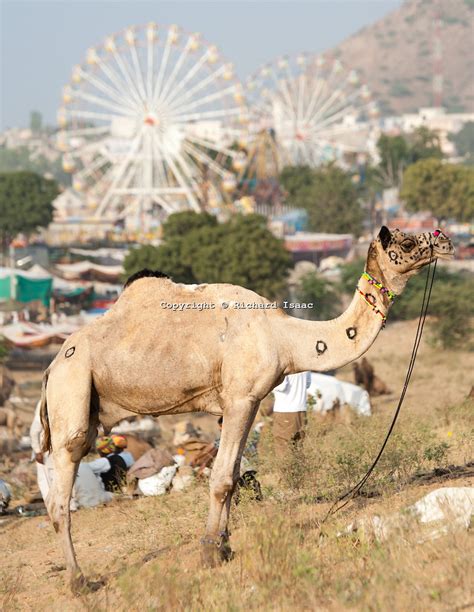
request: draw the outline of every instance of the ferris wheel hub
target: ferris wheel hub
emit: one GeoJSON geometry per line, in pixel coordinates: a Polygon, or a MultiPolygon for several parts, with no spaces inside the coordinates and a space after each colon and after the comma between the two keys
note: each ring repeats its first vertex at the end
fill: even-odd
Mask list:
{"type": "Polygon", "coordinates": [[[145,116],[144,120],[144,124],[155,127],[160,125],[160,119],[155,115],[150,115],[152,114],[145,116]]]}

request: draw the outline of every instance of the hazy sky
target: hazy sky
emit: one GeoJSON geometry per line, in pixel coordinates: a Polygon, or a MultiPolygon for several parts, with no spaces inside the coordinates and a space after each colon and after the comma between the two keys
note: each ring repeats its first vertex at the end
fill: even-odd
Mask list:
{"type": "Polygon", "coordinates": [[[81,0],[0,0],[1,16],[1,67],[0,128],[28,125],[30,110],[37,109],[48,123],[55,123],[63,85],[69,82],[72,65],[82,62],[87,48],[100,42],[109,34],[133,24],[143,24],[151,21],[164,24],[176,23],[188,31],[200,31],[206,40],[217,45],[224,57],[233,62],[240,78],[245,78],[252,73],[263,63],[283,54],[295,54],[301,51],[320,52],[332,47],[365,25],[377,20],[400,5],[402,0],[322,0],[281,2],[221,0],[217,2],[185,1],[170,2],[129,0],[128,2],[107,0],[92,2],[81,0]]]}

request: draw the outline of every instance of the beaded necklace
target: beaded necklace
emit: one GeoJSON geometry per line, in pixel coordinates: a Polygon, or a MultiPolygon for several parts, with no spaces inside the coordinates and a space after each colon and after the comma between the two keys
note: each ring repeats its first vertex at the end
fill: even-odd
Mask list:
{"type": "MultiPolygon", "coordinates": [[[[367,272],[363,272],[360,277],[368,281],[368,283],[376,288],[383,294],[387,295],[390,302],[394,301],[395,294],[390,290],[384,286],[372,276],[367,272]]],[[[358,285],[357,290],[364,300],[372,309],[375,313],[381,316],[382,320],[382,327],[386,327],[385,326],[387,318],[385,314],[380,310],[376,306],[375,299],[372,295],[362,291],[358,285]],[[373,302],[372,300],[368,298],[372,298],[373,302]]]]}

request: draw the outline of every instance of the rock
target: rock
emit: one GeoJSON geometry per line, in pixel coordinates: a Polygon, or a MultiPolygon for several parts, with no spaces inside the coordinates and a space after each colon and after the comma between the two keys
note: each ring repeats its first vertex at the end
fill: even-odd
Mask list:
{"type": "Polygon", "coordinates": [[[349,525],[341,535],[345,535],[356,532],[383,541],[396,531],[411,529],[416,526],[422,529],[420,542],[435,539],[454,531],[466,530],[470,527],[471,518],[474,513],[474,487],[448,487],[433,490],[414,504],[404,509],[400,512],[383,517],[377,515],[360,519],[349,525]]]}

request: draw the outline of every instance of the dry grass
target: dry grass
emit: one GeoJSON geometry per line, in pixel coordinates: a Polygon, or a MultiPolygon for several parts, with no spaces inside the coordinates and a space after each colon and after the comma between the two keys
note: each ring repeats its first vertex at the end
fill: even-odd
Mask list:
{"type": "MultiPolygon", "coordinates": [[[[232,544],[237,554],[232,562],[210,571],[201,567],[198,542],[207,514],[207,485],[201,482],[185,492],[160,498],[117,501],[109,507],[79,511],[73,516],[74,536],[79,560],[88,578],[106,577],[106,586],[96,593],[72,599],[64,585],[63,559],[49,522],[42,517],[19,520],[1,531],[3,562],[0,571],[0,608],[7,610],[204,610],[208,611],[269,610],[459,610],[474,607],[472,532],[452,534],[421,544],[417,527],[395,535],[385,542],[336,536],[353,519],[375,514],[388,515],[413,502],[439,486],[473,486],[467,477],[424,485],[412,480],[416,473],[451,464],[462,464],[472,459],[473,404],[461,401],[470,389],[469,370],[473,354],[438,352],[424,345],[399,424],[368,490],[375,496],[369,499],[361,498],[325,524],[322,535],[318,525],[333,498],[362,474],[375,454],[386,430],[395,398],[377,400],[374,417],[338,423],[311,418],[304,452],[290,458],[283,468],[272,459],[270,434],[262,439],[259,472],[266,498],[260,504],[243,495],[231,518],[232,544]]],[[[412,323],[387,328],[377,351],[370,355],[379,373],[394,389],[403,382],[403,367],[407,364],[412,323]]]]}

